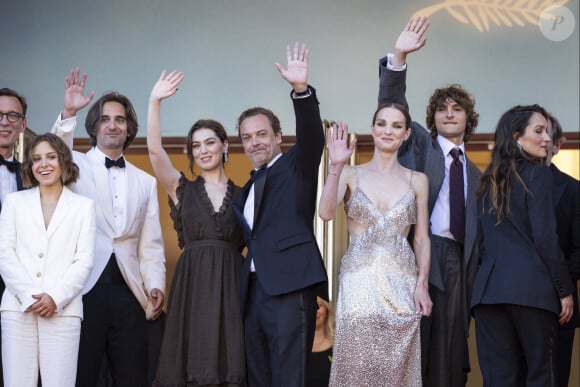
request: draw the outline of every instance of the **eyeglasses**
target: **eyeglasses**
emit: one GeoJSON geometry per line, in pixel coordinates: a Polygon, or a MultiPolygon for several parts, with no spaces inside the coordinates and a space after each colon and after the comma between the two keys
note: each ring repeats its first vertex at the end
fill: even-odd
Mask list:
{"type": "Polygon", "coordinates": [[[16,123],[21,119],[25,117],[21,114],[16,112],[12,112],[6,113],[0,112],[0,121],[2,121],[5,115],[8,120],[9,123],[16,123]]]}

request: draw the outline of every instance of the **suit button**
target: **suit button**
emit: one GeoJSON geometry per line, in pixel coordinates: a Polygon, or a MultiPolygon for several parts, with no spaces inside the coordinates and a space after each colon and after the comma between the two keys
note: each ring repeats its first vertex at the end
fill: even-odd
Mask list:
{"type": "Polygon", "coordinates": [[[36,277],[40,278],[42,275],[42,273],[38,272],[36,273],[36,277]]]}
{"type": "Polygon", "coordinates": [[[43,253],[39,253],[38,257],[39,255],[39,258],[44,258],[44,254],[43,253]]]}

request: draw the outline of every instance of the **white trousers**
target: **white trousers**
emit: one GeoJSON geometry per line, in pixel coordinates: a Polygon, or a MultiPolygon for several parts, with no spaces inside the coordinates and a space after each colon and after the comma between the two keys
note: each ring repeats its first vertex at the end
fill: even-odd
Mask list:
{"type": "Polygon", "coordinates": [[[43,387],[74,387],[76,378],[81,322],[80,317],[61,317],[55,316],[48,318],[39,317],[31,312],[1,311],[2,337],[2,354],[4,383],[5,387],[37,387],[39,369],[43,387]]]}

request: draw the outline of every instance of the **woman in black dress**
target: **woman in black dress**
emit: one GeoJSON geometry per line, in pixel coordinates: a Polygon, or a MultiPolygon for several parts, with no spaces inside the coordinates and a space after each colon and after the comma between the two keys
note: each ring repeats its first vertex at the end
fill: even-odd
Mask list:
{"type": "Polygon", "coordinates": [[[177,386],[236,386],[245,385],[245,363],[243,341],[243,325],[239,303],[239,281],[241,264],[242,234],[232,214],[231,202],[238,189],[224,173],[224,164],[228,156],[228,145],[227,134],[221,123],[211,120],[199,120],[192,127],[187,136],[187,153],[192,174],[194,163],[201,169],[201,174],[192,182],[174,168],[162,146],[160,122],[160,106],[162,100],[174,94],[184,75],[174,71],[167,75],[164,71],[153,88],[149,99],[147,141],[149,154],[155,174],[168,194],[174,226],[178,234],[179,246],[184,249],[178,261],[169,294],[165,329],[154,386],[162,387],[177,386]]]}

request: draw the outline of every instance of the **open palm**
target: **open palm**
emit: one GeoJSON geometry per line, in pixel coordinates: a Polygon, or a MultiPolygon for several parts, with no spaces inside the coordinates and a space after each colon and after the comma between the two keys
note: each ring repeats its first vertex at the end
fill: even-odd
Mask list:
{"type": "Polygon", "coordinates": [[[178,85],[180,84],[184,77],[183,73],[174,70],[166,76],[166,71],[164,70],[156,83],[153,88],[151,92],[151,98],[154,99],[161,100],[169,97],[176,93],[178,89],[178,85]]]}
{"type": "Polygon", "coordinates": [[[300,45],[296,42],[292,51],[289,45],[286,49],[287,61],[287,65],[285,69],[280,63],[276,63],[277,68],[283,78],[296,89],[297,87],[305,89],[307,85],[308,71],[308,50],[305,44],[300,45]]]}

